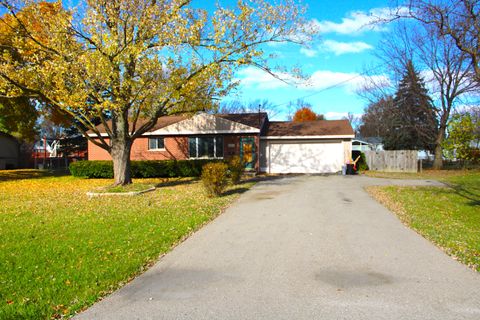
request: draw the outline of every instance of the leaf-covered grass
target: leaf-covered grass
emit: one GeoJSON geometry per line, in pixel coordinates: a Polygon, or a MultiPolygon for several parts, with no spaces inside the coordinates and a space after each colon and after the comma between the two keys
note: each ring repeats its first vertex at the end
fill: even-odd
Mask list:
{"type": "Polygon", "coordinates": [[[154,185],[156,184],[148,183],[131,183],[133,184],[125,185],[126,186],[118,185],[113,185],[99,188],[92,190],[91,191],[95,193],[122,193],[139,192],[148,190],[156,186],[154,185]]]}
{"type": "Polygon", "coordinates": [[[144,270],[182,239],[216,216],[242,192],[250,187],[251,183],[231,187],[223,197],[208,198],[199,182],[191,179],[162,180],[150,179],[141,182],[155,184],[159,187],[155,191],[132,197],[103,197],[88,199],[86,191],[110,184],[109,180],[89,180],[67,176],[16,180],[4,179],[0,184],[0,319],[47,319],[70,315],[90,305],[106,294],[124,284],[144,270]]]}
{"type": "Polygon", "coordinates": [[[52,171],[48,170],[26,169],[22,169],[18,170],[0,170],[0,182],[2,181],[17,180],[24,179],[41,178],[66,175],[66,171],[52,171]]]}
{"type": "Polygon", "coordinates": [[[444,181],[442,180],[447,180],[450,178],[462,176],[472,174],[480,174],[480,170],[476,169],[468,170],[438,170],[428,169],[418,173],[411,173],[391,172],[369,171],[365,171],[365,175],[372,177],[382,178],[397,179],[430,179],[444,181]]]}
{"type": "Polygon", "coordinates": [[[441,178],[449,186],[444,188],[438,187],[375,187],[369,188],[369,192],[381,202],[397,214],[402,221],[422,235],[436,244],[450,255],[476,270],[480,272],[480,173],[476,171],[441,178]]]}

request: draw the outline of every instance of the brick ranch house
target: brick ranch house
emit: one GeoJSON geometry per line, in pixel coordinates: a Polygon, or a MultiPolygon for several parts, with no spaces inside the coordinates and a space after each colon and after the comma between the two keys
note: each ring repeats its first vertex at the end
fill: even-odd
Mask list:
{"type": "MultiPolygon", "coordinates": [[[[198,113],[192,116],[166,116],[159,119],[155,127],[135,140],[132,146],[131,160],[155,160],[228,159],[236,155],[242,158],[248,170],[271,173],[332,173],[340,171],[342,166],[350,159],[354,134],[352,127],[347,120],[322,120],[303,122],[287,122],[269,121],[267,113],[217,114],[198,113]]],[[[88,146],[88,160],[112,160],[108,152],[89,141],[88,146]]],[[[106,136],[104,129],[99,125],[98,130],[106,136]]],[[[96,137],[91,132],[89,136],[96,137]]]]}

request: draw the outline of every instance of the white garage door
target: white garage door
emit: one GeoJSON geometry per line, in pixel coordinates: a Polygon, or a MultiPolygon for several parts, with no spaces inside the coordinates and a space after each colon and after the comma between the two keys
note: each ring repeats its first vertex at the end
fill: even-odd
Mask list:
{"type": "Polygon", "coordinates": [[[268,151],[269,157],[268,165],[271,173],[333,173],[341,170],[344,161],[344,148],[342,142],[300,142],[296,141],[288,142],[283,141],[281,142],[270,142],[268,151]]]}

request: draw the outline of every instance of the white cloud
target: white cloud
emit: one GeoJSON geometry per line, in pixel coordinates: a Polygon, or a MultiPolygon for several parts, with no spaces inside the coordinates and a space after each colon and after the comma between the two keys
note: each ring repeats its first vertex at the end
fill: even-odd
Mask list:
{"type": "MultiPolygon", "coordinates": [[[[248,67],[241,70],[237,73],[237,81],[240,81],[241,85],[248,87],[254,87],[257,89],[276,89],[286,87],[288,87],[288,84],[276,78],[270,74],[257,68],[253,67],[248,67]]],[[[279,77],[286,78],[290,78],[289,74],[278,74],[279,77]]]]}
{"type": "Polygon", "coordinates": [[[302,85],[301,83],[300,88],[310,90],[321,90],[330,87],[334,85],[339,85],[340,83],[344,83],[347,85],[354,78],[359,75],[355,73],[349,73],[337,72],[326,70],[316,70],[302,85]]]}
{"type": "Polygon", "coordinates": [[[399,7],[401,8],[376,8],[372,9],[367,12],[363,11],[355,11],[349,12],[347,16],[343,18],[341,22],[335,22],[326,20],[320,21],[314,19],[310,22],[320,34],[335,33],[347,35],[358,34],[369,30],[374,31],[385,31],[386,27],[385,24],[379,23],[374,23],[377,22],[386,21],[394,17],[395,13],[400,13],[408,9],[399,7]]]}
{"type": "Polygon", "coordinates": [[[307,48],[302,47],[300,50],[300,53],[306,56],[311,58],[312,57],[316,57],[318,53],[318,51],[313,49],[307,48]]]}
{"type": "MultiPolygon", "coordinates": [[[[338,72],[327,70],[317,70],[307,79],[300,81],[293,75],[286,73],[279,73],[278,76],[290,83],[288,84],[257,68],[252,67],[248,67],[241,70],[237,73],[237,79],[243,87],[265,90],[271,90],[283,88],[296,88],[296,89],[309,92],[323,90],[332,87],[343,87],[347,93],[353,94],[365,85],[366,78],[357,73],[350,73],[338,72]]],[[[376,83],[380,82],[384,83],[389,81],[387,76],[383,75],[374,75],[368,77],[370,82],[374,81],[376,83]]]]}
{"type": "Polygon", "coordinates": [[[367,50],[374,48],[372,46],[364,42],[359,41],[355,42],[340,42],[332,40],[325,40],[320,47],[323,51],[331,52],[338,56],[343,54],[350,53],[358,53],[367,50]]]}
{"type": "Polygon", "coordinates": [[[371,92],[382,92],[385,94],[390,93],[393,87],[393,83],[389,76],[382,74],[378,74],[380,75],[360,76],[355,82],[355,86],[351,89],[356,92],[360,91],[371,92]]]}
{"type": "Polygon", "coordinates": [[[337,72],[326,70],[318,70],[313,73],[307,81],[300,86],[302,89],[315,90],[321,90],[329,88],[333,86],[338,87],[342,87],[346,88],[347,92],[351,93],[355,93],[355,91],[363,87],[367,78],[371,81],[380,82],[388,81],[388,77],[384,75],[363,76],[358,73],[351,73],[337,72]]]}
{"type": "Polygon", "coordinates": [[[325,88],[345,82],[346,85],[351,85],[352,78],[358,77],[358,73],[346,73],[323,70],[319,70],[313,73],[309,78],[302,80],[297,80],[294,76],[287,73],[281,73],[277,75],[290,83],[290,85],[255,67],[248,67],[239,71],[237,74],[236,80],[240,81],[241,85],[248,88],[254,87],[254,88],[259,89],[270,90],[282,88],[295,88],[308,91],[325,89],[325,88]]]}
{"type": "Polygon", "coordinates": [[[333,40],[326,40],[315,49],[313,48],[307,48],[303,47],[300,49],[300,53],[309,58],[315,57],[321,52],[328,52],[333,53],[337,56],[344,54],[351,53],[359,53],[363,51],[372,49],[372,46],[364,42],[359,41],[353,42],[341,42],[333,40]]]}
{"type": "Polygon", "coordinates": [[[303,89],[314,90],[314,91],[327,89],[333,87],[342,87],[349,94],[357,94],[357,91],[365,87],[365,83],[380,83],[385,85],[391,83],[387,75],[378,75],[364,76],[358,73],[347,73],[324,70],[318,70],[312,74],[310,78],[300,87],[303,89]]]}

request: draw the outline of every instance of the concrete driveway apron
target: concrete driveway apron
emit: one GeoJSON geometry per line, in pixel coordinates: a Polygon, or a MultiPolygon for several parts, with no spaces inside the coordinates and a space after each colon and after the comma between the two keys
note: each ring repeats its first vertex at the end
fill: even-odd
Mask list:
{"type": "Polygon", "coordinates": [[[261,182],[245,194],[223,214],[169,253],[147,272],[78,316],[80,319],[480,319],[480,275],[457,262],[403,224],[390,212],[371,198],[364,190],[365,185],[395,184],[436,185],[433,181],[404,181],[342,176],[299,176],[261,182]]]}

